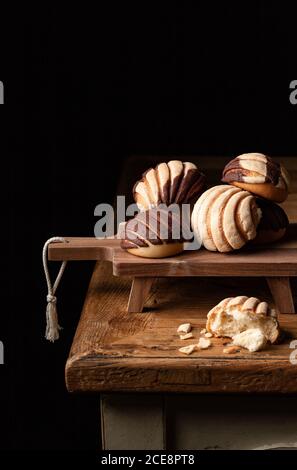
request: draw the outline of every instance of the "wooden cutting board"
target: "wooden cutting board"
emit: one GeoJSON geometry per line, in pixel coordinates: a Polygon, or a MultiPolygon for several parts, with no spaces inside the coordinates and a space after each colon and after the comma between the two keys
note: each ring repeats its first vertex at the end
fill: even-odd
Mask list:
{"type": "Polygon", "coordinates": [[[141,311],[145,300],[155,277],[186,277],[190,276],[201,277],[265,277],[268,283],[279,311],[283,313],[295,313],[289,278],[297,276],[297,224],[291,224],[286,236],[279,242],[269,245],[256,246],[250,245],[239,251],[228,253],[211,252],[204,249],[196,251],[188,251],[173,257],[158,259],[150,259],[134,256],[121,249],[120,240],[107,238],[103,239],[72,237],[66,238],[67,243],[54,243],[50,245],[48,253],[49,259],[54,261],[71,260],[106,260],[111,262],[113,266],[112,271],[115,276],[130,276],[134,278],[131,291],[128,311],[141,311]]]}

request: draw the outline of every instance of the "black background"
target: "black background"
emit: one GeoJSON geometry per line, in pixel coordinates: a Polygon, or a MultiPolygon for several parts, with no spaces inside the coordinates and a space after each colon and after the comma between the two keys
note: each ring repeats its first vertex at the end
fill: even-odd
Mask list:
{"type": "Polygon", "coordinates": [[[0,107],[2,222],[2,307],[0,315],[0,337],[5,347],[5,365],[0,367],[2,448],[19,449],[95,449],[100,443],[98,396],[69,396],[64,385],[64,366],[79,317],[92,268],[92,263],[73,263],[67,268],[59,293],[59,312],[63,329],[61,341],[49,345],[44,339],[46,286],[42,274],[41,251],[44,241],[52,235],[92,235],[95,220],[93,213],[96,203],[112,201],[123,162],[128,155],[161,154],[165,157],[176,155],[234,155],[248,151],[258,151],[273,155],[297,155],[296,132],[297,107],[289,103],[289,83],[296,78],[297,18],[289,3],[259,2],[254,7],[248,2],[196,2],[196,8],[152,8],[142,2],[129,7],[125,3],[120,9],[115,3],[110,10],[71,6],[66,9],[59,6],[17,8],[2,15],[0,79],[5,83],[5,105],[0,107]]]}

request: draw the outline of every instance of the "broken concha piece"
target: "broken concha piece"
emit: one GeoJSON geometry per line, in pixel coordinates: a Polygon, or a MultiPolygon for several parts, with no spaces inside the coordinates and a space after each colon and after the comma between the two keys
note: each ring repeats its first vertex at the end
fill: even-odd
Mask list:
{"type": "Polygon", "coordinates": [[[191,241],[193,237],[189,227],[181,223],[179,215],[167,209],[153,208],[139,213],[132,219],[127,222],[121,229],[121,247],[130,253],[137,256],[149,258],[160,258],[172,256],[181,253],[184,249],[184,241],[191,241]]]}
{"type": "MultiPolygon", "coordinates": [[[[224,299],[210,311],[207,316],[207,322],[206,327],[209,332],[218,337],[227,337],[234,338],[241,333],[244,338],[247,349],[249,336],[251,341],[255,340],[255,335],[249,334],[243,335],[246,330],[255,329],[261,330],[258,336],[264,335],[267,342],[276,343],[280,335],[280,330],[275,310],[271,309],[266,302],[262,302],[255,297],[239,296],[224,299]]],[[[260,341],[256,338],[260,347],[264,347],[264,341],[260,341]]],[[[238,343],[243,337],[237,337],[238,341],[234,343],[238,345],[244,345],[238,343]]]]}
{"type": "Polygon", "coordinates": [[[272,160],[271,158],[260,153],[249,153],[240,155],[228,163],[225,167],[223,171],[222,181],[248,191],[256,195],[272,201],[279,202],[285,201],[288,195],[290,183],[289,175],[286,169],[280,164],[272,160]]]}
{"type": "Polygon", "coordinates": [[[261,216],[261,212],[256,203],[256,198],[251,194],[238,188],[227,185],[220,185],[209,189],[202,194],[194,206],[191,218],[192,229],[197,239],[198,243],[203,245],[207,249],[211,251],[227,252],[241,248],[250,240],[254,239],[257,234],[257,229],[261,216]]]}
{"type": "Polygon", "coordinates": [[[136,182],[133,189],[133,197],[140,210],[146,210],[159,205],[162,203],[168,206],[173,203],[178,204],[194,203],[205,188],[205,176],[192,162],[182,162],[178,160],[173,160],[166,163],[160,163],[155,168],[151,168],[144,173],[141,180],[136,182]]]}
{"type": "Polygon", "coordinates": [[[253,243],[260,244],[272,243],[280,239],[284,236],[289,225],[289,221],[287,215],[283,209],[277,204],[273,202],[264,199],[258,198],[256,200],[257,205],[261,210],[262,216],[259,224],[257,230],[257,235],[253,242],[253,243]]]}
{"type": "Polygon", "coordinates": [[[254,352],[265,348],[267,342],[267,338],[263,332],[260,328],[250,328],[246,330],[233,336],[233,345],[243,347],[251,352],[254,352]]]}

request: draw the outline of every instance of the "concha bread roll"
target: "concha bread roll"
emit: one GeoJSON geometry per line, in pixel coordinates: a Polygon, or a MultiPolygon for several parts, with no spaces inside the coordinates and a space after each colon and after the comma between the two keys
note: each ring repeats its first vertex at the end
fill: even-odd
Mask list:
{"type": "Polygon", "coordinates": [[[237,335],[249,329],[259,329],[270,343],[275,343],[278,339],[280,335],[280,330],[275,310],[271,309],[266,302],[262,302],[256,297],[238,296],[224,299],[212,309],[208,312],[206,327],[207,331],[218,337],[228,337],[232,338],[237,335]]]}
{"type": "Polygon", "coordinates": [[[179,215],[167,209],[153,208],[139,213],[132,219],[127,222],[121,229],[121,247],[130,253],[137,256],[149,258],[160,258],[172,256],[182,252],[184,249],[184,241],[192,241],[193,237],[190,228],[185,222],[181,223],[179,215]]]}
{"type": "Polygon", "coordinates": [[[241,188],[261,197],[277,202],[282,202],[287,198],[290,187],[290,179],[287,170],[280,164],[276,162],[271,158],[261,153],[248,153],[240,155],[228,163],[225,167],[223,171],[222,181],[241,188]]]}
{"type": "Polygon", "coordinates": [[[161,163],[154,168],[151,168],[144,173],[141,180],[136,182],[133,189],[133,197],[140,210],[146,210],[157,206],[161,204],[168,206],[173,203],[182,204],[195,202],[205,188],[205,176],[192,162],[182,162],[178,160],[173,160],[166,163],[161,163]]]}
{"type": "Polygon", "coordinates": [[[261,218],[261,211],[257,206],[254,196],[249,193],[238,188],[227,185],[220,185],[209,189],[203,193],[196,203],[193,210],[191,218],[191,223],[192,229],[198,241],[207,249],[211,251],[228,252],[239,249],[249,241],[255,238],[257,233],[257,227],[261,218]]]}

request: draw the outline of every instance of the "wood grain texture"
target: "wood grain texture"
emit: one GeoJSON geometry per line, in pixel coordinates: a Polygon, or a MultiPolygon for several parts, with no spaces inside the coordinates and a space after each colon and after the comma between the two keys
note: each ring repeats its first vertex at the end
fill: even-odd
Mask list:
{"type": "MultiPolygon", "coordinates": [[[[178,352],[179,347],[198,341],[200,331],[205,325],[207,311],[224,297],[236,295],[251,295],[270,301],[270,294],[264,279],[227,279],[169,278],[159,279],[155,282],[143,314],[126,313],[126,306],[129,295],[130,279],[114,278],[109,262],[97,263],[66,367],[66,380],[69,391],[134,391],[215,393],[245,393],[249,392],[268,393],[276,392],[285,393],[297,393],[297,378],[296,367],[290,363],[289,356],[292,351],[289,346],[290,341],[297,336],[297,321],[295,315],[280,315],[280,322],[288,338],[279,345],[270,346],[263,351],[251,354],[243,350],[235,355],[224,355],[222,351],[224,346],[222,339],[212,339],[213,346],[209,350],[198,351],[187,357],[178,352]],[[176,332],[178,325],[190,321],[193,326],[194,339],[190,343],[180,340],[176,332]]],[[[296,294],[296,283],[292,290],[296,294]]]]}
{"type": "Polygon", "coordinates": [[[270,289],[276,306],[279,312],[292,314],[295,313],[294,303],[290,283],[290,278],[284,277],[268,277],[267,280],[270,289]]]}
{"type": "Polygon", "coordinates": [[[114,256],[114,252],[116,249],[120,250],[119,244],[119,240],[105,238],[103,239],[98,239],[94,237],[64,237],[67,243],[53,243],[48,246],[48,259],[51,261],[60,261],[64,260],[69,261],[96,260],[105,260],[112,261],[114,256]]]}

